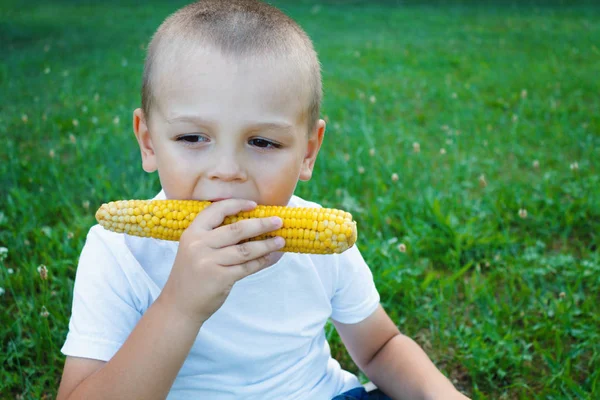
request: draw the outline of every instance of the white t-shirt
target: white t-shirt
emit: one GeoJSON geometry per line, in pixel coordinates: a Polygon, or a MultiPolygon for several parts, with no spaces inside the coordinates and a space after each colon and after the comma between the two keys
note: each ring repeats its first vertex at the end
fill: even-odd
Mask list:
{"type": "MultiPolygon", "coordinates": [[[[277,263],[236,283],[222,307],[204,323],[188,356],[172,386],[168,399],[185,399],[198,398],[215,400],[228,399],[328,399],[360,385],[357,377],[341,368],[338,362],[331,357],[324,329],[328,317],[343,323],[357,323],[372,314],[378,306],[380,298],[374,284],[372,274],[356,246],[339,255],[316,255],[285,253],[277,263]]],[[[72,312],[67,338],[62,350],[65,355],[109,361],[120,348],[144,313],[158,297],[171,271],[179,243],[112,233],[97,225],[91,228],[81,254],[74,287],[72,312]]],[[[320,207],[293,195],[289,206],[320,207]]]]}

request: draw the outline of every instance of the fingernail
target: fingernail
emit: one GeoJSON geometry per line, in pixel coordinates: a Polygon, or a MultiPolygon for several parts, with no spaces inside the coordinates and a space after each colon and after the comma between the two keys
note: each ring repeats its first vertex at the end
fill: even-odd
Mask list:
{"type": "Polygon", "coordinates": [[[282,219],[279,217],[271,217],[271,221],[273,225],[278,226],[282,225],[282,219]]]}
{"type": "Polygon", "coordinates": [[[285,243],[285,240],[281,237],[276,237],[274,240],[275,243],[277,247],[282,248],[280,247],[284,247],[285,243]]]}

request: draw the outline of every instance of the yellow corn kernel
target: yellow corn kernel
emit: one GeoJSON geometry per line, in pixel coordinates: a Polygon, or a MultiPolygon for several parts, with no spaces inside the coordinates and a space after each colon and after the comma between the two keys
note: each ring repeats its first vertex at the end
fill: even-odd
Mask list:
{"type": "MultiPolygon", "coordinates": [[[[281,251],[288,252],[322,254],[340,253],[353,246],[357,238],[356,222],[352,220],[352,214],[341,210],[321,208],[309,208],[259,205],[253,210],[226,217],[223,226],[245,219],[277,216],[283,219],[283,228],[251,239],[256,240],[279,236],[286,238],[286,245],[281,251]]],[[[97,211],[95,216],[100,225],[109,231],[144,237],[176,241],[199,213],[212,203],[206,201],[184,200],[122,200],[103,204],[97,211]]]]}

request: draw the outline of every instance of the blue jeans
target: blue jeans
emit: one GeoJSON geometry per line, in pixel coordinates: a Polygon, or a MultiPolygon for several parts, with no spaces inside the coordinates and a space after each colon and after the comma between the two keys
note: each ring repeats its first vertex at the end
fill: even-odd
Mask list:
{"type": "Polygon", "coordinates": [[[359,387],[335,396],[332,400],[391,400],[391,398],[386,395],[378,389],[377,389],[368,393],[363,387],[359,387]]]}

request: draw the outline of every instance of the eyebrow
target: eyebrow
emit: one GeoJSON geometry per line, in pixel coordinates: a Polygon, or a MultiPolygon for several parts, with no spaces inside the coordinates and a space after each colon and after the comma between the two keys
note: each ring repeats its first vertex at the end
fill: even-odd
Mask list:
{"type": "Polygon", "coordinates": [[[249,125],[250,130],[271,131],[281,132],[288,135],[293,135],[293,126],[287,123],[269,122],[262,122],[260,123],[255,123],[249,125]]]}
{"type": "MultiPolygon", "coordinates": [[[[249,122],[246,126],[251,130],[255,129],[268,130],[275,130],[280,131],[291,132],[294,126],[286,122],[267,121],[265,122],[249,122]]],[[[181,115],[166,120],[167,123],[171,124],[175,122],[187,122],[199,124],[199,125],[212,126],[216,125],[213,121],[205,119],[199,116],[191,115],[181,115]]]]}
{"type": "Polygon", "coordinates": [[[172,118],[167,119],[166,122],[170,124],[176,122],[189,122],[210,125],[212,124],[212,122],[208,120],[206,120],[198,116],[190,115],[180,115],[172,118]]]}

